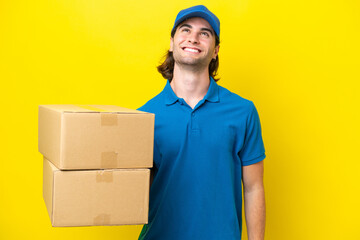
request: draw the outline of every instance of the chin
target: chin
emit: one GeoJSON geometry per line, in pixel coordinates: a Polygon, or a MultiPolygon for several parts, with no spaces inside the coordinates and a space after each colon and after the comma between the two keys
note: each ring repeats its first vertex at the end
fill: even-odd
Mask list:
{"type": "Polygon", "coordinates": [[[177,59],[175,57],[175,62],[176,62],[181,65],[190,65],[199,66],[206,65],[206,61],[205,61],[202,59],[187,58],[177,59]]]}

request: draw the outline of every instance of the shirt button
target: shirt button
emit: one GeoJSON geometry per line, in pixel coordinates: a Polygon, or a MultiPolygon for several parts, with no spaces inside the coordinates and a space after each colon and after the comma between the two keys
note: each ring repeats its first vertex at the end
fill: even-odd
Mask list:
{"type": "Polygon", "coordinates": [[[195,113],[190,114],[193,116],[195,116],[195,113]]]}

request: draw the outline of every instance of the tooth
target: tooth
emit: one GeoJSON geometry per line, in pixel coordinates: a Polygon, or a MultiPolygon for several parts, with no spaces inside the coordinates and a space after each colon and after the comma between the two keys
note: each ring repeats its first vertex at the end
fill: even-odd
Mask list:
{"type": "Polygon", "coordinates": [[[184,49],[191,52],[200,52],[198,50],[187,48],[184,49]]]}

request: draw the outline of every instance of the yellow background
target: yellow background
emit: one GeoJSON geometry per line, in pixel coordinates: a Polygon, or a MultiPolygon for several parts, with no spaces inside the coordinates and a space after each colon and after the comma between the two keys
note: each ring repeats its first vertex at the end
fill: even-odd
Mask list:
{"type": "Polygon", "coordinates": [[[219,71],[221,80],[217,83],[254,102],[260,115],[267,157],[265,161],[265,180],[267,211],[266,240],[347,239],[360,239],[359,209],[359,131],[360,5],[358,0],[294,0],[187,1],[143,0],[136,1],[114,0],[57,0],[15,1],[0,1],[0,39],[1,121],[0,228],[0,239],[137,239],[141,226],[52,228],[42,197],[42,157],[37,151],[37,106],[41,104],[109,104],[132,108],[139,107],[163,89],[165,82],[155,68],[168,48],[171,28],[178,10],[197,4],[206,4],[221,20],[220,66],[219,71]]]}

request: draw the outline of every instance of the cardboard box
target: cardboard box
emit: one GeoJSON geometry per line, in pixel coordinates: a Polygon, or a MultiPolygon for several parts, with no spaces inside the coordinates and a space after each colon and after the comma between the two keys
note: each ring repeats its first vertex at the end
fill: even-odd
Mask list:
{"type": "Polygon", "coordinates": [[[43,167],[43,196],[51,220],[52,226],[56,227],[69,226],[83,226],[145,224],[148,223],[149,187],[150,169],[128,169],[96,170],[60,170],[54,166],[51,162],[44,158],[43,167]]]}
{"type": "Polygon", "coordinates": [[[39,151],[57,167],[62,170],[79,169],[102,169],[125,168],[151,168],[153,163],[154,120],[155,116],[154,114],[124,108],[116,106],[100,105],[40,105],[39,108],[38,145],[39,151]]]}

